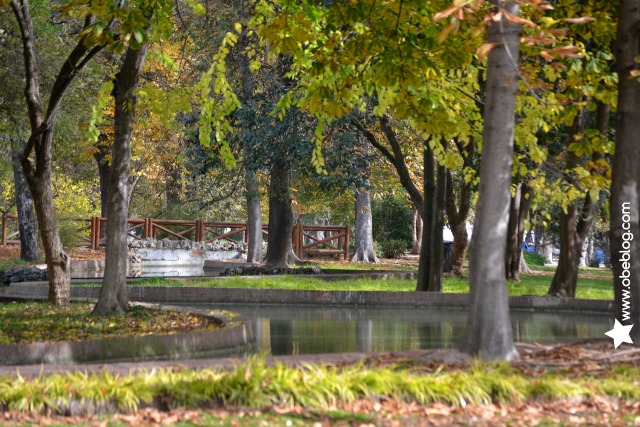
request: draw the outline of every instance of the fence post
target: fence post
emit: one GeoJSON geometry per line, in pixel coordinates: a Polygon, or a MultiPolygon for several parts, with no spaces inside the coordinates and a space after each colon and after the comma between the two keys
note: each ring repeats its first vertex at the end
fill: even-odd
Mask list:
{"type": "Polygon", "coordinates": [[[300,222],[299,241],[300,250],[300,254],[299,258],[302,259],[303,259],[304,255],[304,224],[300,222]]]}
{"type": "Polygon", "coordinates": [[[151,228],[152,227],[151,220],[150,218],[146,218],[145,217],[143,238],[150,238],[152,237],[152,233],[151,228]]]}
{"type": "Polygon", "coordinates": [[[303,233],[304,233],[303,228],[303,223],[299,223],[295,226],[296,230],[295,237],[296,238],[295,242],[296,248],[296,256],[301,259],[303,259],[303,244],[304,240],[303,233]]]}
{"type": "Polygon", "coordinates": [[[95,216],[90,218],[90,249],[95,250],[96,248],[96,218],[95,216]]]}
{"type": "Polygon", "coordinates": [[[346,227],[344,242],[344,260],[347,261],[348,261],[349,249],[349,236],[350,230],[348,225],[344,226],[346,227]]]}
{"type": "Polygon", "coordinates": [[[3,213],[2,216],[2,246],[6,246],[7,242],[6,243],[7,238],[6,235],[8,234],[6,233],[7,227],[7,220],[6,213],[3,213]]]}
{"type": "Polygon", "coordinates": [[[198,242],[202,242],[206,240],[205,233],[206,235],[206,225],[204,221],[200,219],[198,219],[197,221],[196,219],[195,230],[195,241],[198,242]]]}

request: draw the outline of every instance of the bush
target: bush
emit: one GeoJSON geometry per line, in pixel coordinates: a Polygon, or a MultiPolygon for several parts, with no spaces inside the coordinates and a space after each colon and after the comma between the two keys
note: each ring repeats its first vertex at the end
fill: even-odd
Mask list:
{"type": "Polygon", "coordinates": [[[390,239],[382,242],[380,246],[381,246],[381,252],[382,257],[387,258],[399,258],[404,255],[405,251],[407,250],[407,246],[406,241],[399,239],[390,239]]]}
{"type": "Polygon", "coordinates": [[[412,210],[410,205],[406,200],[398,198],[392,195],[388,195],[378,199],[372,199],[373,236],[374,240],[381,242],[395,239],[404,241],[407,248],[412,244],[412,210]]]}
{"type": "Polygon", "coordinates": [[[523,251],[525,260],[528,266],[538,266],[540,267],[545,265],[547,261],[546,257],[542,255],[536,253],[525,251],[523,251]]]}
{"type": "Polygon", "coordinates": [[[61,242],[65,251],[69,251],[78,248],[83,241],[89,237],[89,229],[81,230],[78,229],[84,225],[78,222],[78,221],[62,219],[58,223],[61,242]]]}

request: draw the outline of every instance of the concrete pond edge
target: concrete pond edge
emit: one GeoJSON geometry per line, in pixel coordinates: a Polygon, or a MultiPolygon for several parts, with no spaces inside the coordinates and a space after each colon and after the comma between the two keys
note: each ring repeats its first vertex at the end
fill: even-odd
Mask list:
{"type": "Polygon", "coordinates": [[[102,339],[56,342],[46,342],[11,344],[0,344],[0,365],[65,364],[132,362],[184,359],[189,358],[235,356],[248,353],[255,344],[255,339],[251,323],[235,313],[230,312],[187,309],[183,307],[167,306],[156,304],[139,304],[148,307],[176,311],[185,311],[204,316],[223,328],[215,330],[208,330],[171,334],[158,334],[139,336],[116,337],[102,339]]]}
{"type": "MultiPolygon", "coordinates": [[[[442,307],[456,307],[463,308],[469,306],[469,294],[416,292],[294,290],[230,288],[181,287],[153,286],[137,286],[133,285],[128,288],[131,301],[165,304],[169,303],[228,304],[279,304],[390,307],[398,306],[419,308],[442,307]]],[[[536,311],[613,313],[613,300],[595,300],[538,296],[529,296],[509,297],[509,304],[511,309],[536,311]]],[[[45,282],[12,283],[4,296],[22,299],[39,299],[46,298],[49,284],[45,282]]],[[[91,300],[98,297],[100,286],[71,286],[71,298],[78,300],[91,300]]]]}

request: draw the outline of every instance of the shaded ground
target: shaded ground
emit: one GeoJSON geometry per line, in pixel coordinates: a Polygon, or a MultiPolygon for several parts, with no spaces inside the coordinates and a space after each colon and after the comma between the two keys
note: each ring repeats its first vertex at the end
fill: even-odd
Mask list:
{"type": "Polygon", "coordinates": [[[311,411],[298,407],[289,408],[279,407],[269,408],[261,411],[239,407],[218,408],[202,410],[192,410],[178,409],[166,412],[147,408],[135,414],[121,414],[110,417],[67,417],[4,413],[3,425],[80,425],[104,427],[109,426],[164,426],[168,425],[191,426],[310,426],[314,427],[345,426],[371,427],[380,426],[399,427],[440,425],[459,426],[494,426],[498,425],[521,426],[543,425],[550,426],[571,426],[578,425],[601,426],[640,426],[640,402],[604,401],[577,402],[570,400],[527,403],[516,405],[471,405],[460,409],[441,404],[426,406],[395,401],[383,401],[361,400],[347,405],[338,405],[323,412],[311,411]]]}

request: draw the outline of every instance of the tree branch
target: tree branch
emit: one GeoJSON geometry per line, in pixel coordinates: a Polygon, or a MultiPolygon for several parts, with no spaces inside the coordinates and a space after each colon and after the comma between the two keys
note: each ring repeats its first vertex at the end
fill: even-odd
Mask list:
{"type": "Polygon", "coordinates": [[[423,196],[415,185],[412,180],[407,166],[404,157],[400,144],[395,133],[390,124],[388,115],[384,114],[379,120],[383,132],[393,151],[395,160],[393,164],[398,174],[401,183],[407,192],[408,192],[412,202],[418,211],[422,213],[423,201],[423,196]]]}

